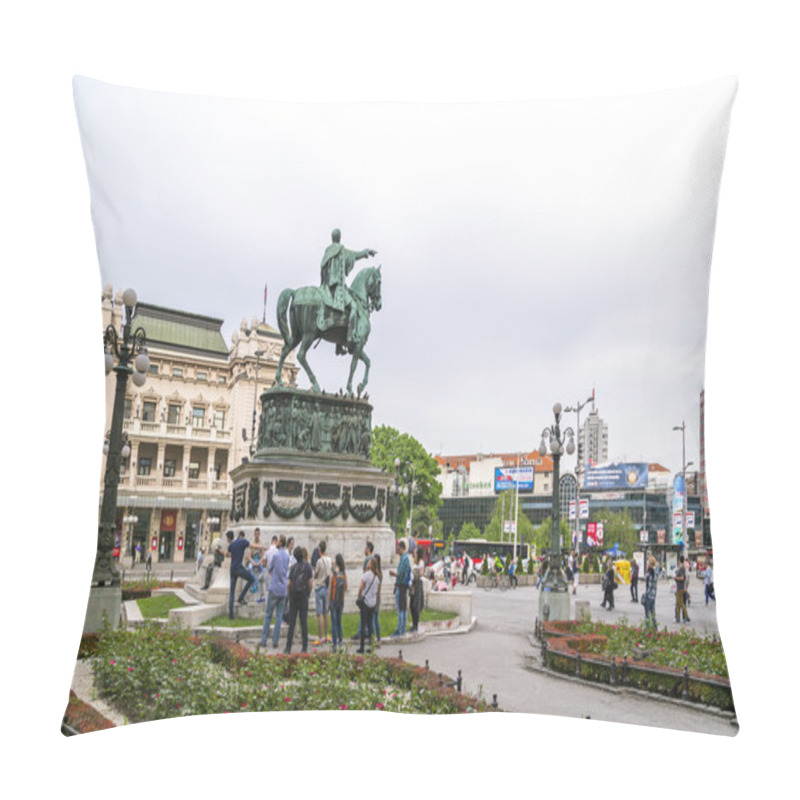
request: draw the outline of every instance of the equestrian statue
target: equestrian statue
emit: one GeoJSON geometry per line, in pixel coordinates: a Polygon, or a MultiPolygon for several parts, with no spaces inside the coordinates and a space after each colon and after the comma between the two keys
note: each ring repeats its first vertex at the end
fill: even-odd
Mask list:
{"type": "Polygon", "coordinates": [[[277,305],[278,326],[284,341],[276,371],[276,385],[282,386],[282,369],[286,356],[300,344],[296,357],[310,379],[314,392],[321,392],[317,380],[306,359],[306,355],[310,346],[321,339],[336,344],[336,355],[352,354],[346,395],[353,397],[352,382],[358,360],[365,364],[364,378],[357,388],[359,397],[367,385],[370,366],[370,361],[364,350],[371,328],[369,317],[371,312],[381,309],[381,267],[366,267],[358,272],[348,288],[346,280],[357,260],[376,255],[376,250],[351,251],[341,245],[341,232],[336,228],[332,233],[332,244],[326,248],[321,265],[321,285],[284,290],[279,297],[277,305]]]}

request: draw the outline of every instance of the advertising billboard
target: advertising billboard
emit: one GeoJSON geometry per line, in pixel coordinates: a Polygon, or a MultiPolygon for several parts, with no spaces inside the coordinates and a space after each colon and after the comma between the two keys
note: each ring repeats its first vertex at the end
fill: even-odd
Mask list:
{"type": "Polygon", "coordinates": [[[517,488],[520,493],[532,493],[534,480],[534,468],[531,466],[527,467],[495,467],[494,488],[496,493],[517,488]]]}
{"type": "Polygon", "coordinates": [[[584,481],[584,488],[594,490],[601,490],[646,489],[648,484],[648,463],[620,463],[601,466],[591,466],[586,469],[584,481]]]}

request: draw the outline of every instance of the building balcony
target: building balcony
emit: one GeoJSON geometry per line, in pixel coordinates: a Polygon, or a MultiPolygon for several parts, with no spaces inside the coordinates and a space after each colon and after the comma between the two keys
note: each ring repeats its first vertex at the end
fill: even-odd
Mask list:
{"type": "Polygon", "coordinates": [[[192,425],[180,425],[163,422],[149,421],[138,419],[126,419],[123,423],[123,428],[129,435],[140,439],[198,440],[230,444],[233,439],[232,430],[210,426],[204,427],[196,427],[192,425]]]}
{"type": "Polygon", "coordinates": [[[125,473],[120,476],[118,487],[128,489],[142,489],[161,492],[166,494],[175,493],[222,494],[231,494],[233,485],[228,477],[201,479],[197,478],[163,477],[156,475],[141,475],[125,473]]]}

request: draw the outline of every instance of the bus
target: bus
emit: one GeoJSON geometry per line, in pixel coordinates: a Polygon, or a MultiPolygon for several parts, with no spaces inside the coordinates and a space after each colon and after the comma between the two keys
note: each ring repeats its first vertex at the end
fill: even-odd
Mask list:
{"type": "MultiPolygon", "coordinates": [[[[464,539],[453,542],[454,555],[458,558],[465,553],[473,560],[474,568],[479,571],[484,557],[488,555],[497,554],[507,565],[514,551],[514,546],[513,542],[488,541],[484,539],[464,539]]],[[[522,542],[518,542],[516,548],[519,566],[518,570],[522,569],[522,562],[529,560],[530,550],[529,544],[522,542]]]]}
{"type": "MultiPolygon", "coordinates": [[[[445,552],[445,544],[443,540],[421,539],[414,539],[416,548],[422,552],[426,566],[444,558],[445,552]]],[[[403,537],[396,541],[396,545],[395,552],[398,553],[398,544],[402,540],[408,548],[408,537],[403,537]]]]}

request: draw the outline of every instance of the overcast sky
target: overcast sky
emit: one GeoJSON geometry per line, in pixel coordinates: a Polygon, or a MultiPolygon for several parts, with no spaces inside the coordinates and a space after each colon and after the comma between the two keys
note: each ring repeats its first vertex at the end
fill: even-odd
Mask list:
{"type": "MultiPolygon", "coordinates": [[[[436,105],[392,104],[312,105],[264,103],[155,93],[77,79],[76,102],[89,175],[102,284],[136,288],[140,300],[223,318],[226,340],[243,318],[262,317],[264,283],[269,285],[267,322],[277,328],[275,305],[281,289],[319,283],[320,259],[336,226],[346,248],[378,250],[378,256],[355,266],[383,265],[383,309],[372,316],[370,393],[374,425],[389,424],[415,435],[431,453],[497,452],[536,449],[557,400],[566,406],[586,399],[595,388],[598,414],[609,424],[609,459],[658,462],[676,471],[681,468],[681,437],[672,427],[687,421],[687,459],[699,464],[699,398],[703,383],[707,288],[719,182],[733,82],[721,79],[692,89],[606,100],[436,105]]],[[[323,388],[334,392],[345,385],[349,359],[335,358],[332,345],[322,343],[308,358],[323,388]]]]}

